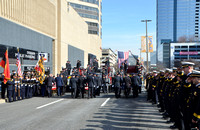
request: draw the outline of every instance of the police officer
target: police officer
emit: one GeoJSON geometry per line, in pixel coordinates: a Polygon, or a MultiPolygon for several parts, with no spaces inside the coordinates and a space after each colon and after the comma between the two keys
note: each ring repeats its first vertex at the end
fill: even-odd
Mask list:
{"type": "Polygon", "coordinates": [[[192,72],[193,70],[193,68],[195,64],[191,62],[182,62],[182,68],[184,72],[184,76],[182,78],[182,84],[180,90],[180,104],[181,112],[183,116],[183,118],[184,126],[186,130],[191,128],[190,127],[190,125],[189,127],[190,121],[188,119],[188,115],[187,117],[189,109],[187,107],[187,103],[189,99],[189,94],[190,94],[192,90],[192,86],[193,86],[192,84],[186,81],[186,80],[192,72]]]}
{"type": "Polygon", "coordinates": [[[76,98],[77,93],[77,89],[78,79],[74,77],[76,76],[74,75],[73,74],[70,80],[71,93],[71,97],[74,98],[76,98]]]}
{"type": "Polygon", "coordinates": [[[100,96],[100,92],[102,84],[102,79],[100,75],[98,75],[97,78],[98,78],[97,83],[97,95],[100,96]]]}
{"type": "Polygon", "coordinates": [[[86,76],[84,75],[80,75],[78,79],[78,85],[80,89],[81,98],[84,98],[85,91],[86,81],[86,76]]]}
{"type": "Polygon", "coordinates": [[[187,117],[188,121],[187,120],[188,124],[188,125],[190,129],[193,128],[200,128],[200,71],[195,71],[194,69],[187,79],[188,82],[192,82],[194,85],[193,89],[192,87],[192,92],[191,92],[189,97],[190,97],[187,103],[187,107],[189,111],[187,111],[188,113],[187,117]]]}
{"type": "Polygon", "coordinates": [[[94,88],[93,93],[94,91],[93,96],[96,97],[97,91],[98,78],[96,74],[94,72],[94,88]]]}
{"type": "Polygon", "coordinates": [[[116,98],[120,98],[121,88],[121,82],[122,82],[119,72],[114,79],[114,83],[113,81],[115,89],[115,96],[116,98]]]}
{"type": "Polygon", "coordinates": [[[13,79],[13,75],[12,75],[10,80],[7,81],[7,92],[8,102],[12,102],[13,88],[13,87],[15,84],[15,80],[13,79]]]}
{"type": "Polygon", "coordinates": [[[87,78],[88,88],[88,98],[91,98],[89,97],[93,98],[93,94],[94,82],[94,76],[93,78],[92,73],[90,73],[87,78]]]}
{"type": "Polygon", "coordinates": [[[131,83],[133,84],[131,84],[133,92],[133,97],[137,97],[138,95],[139,82],[139,78],[136,74],[133,74],[132,78],[131,76],[131,83]]]}
{"type": "Polygon", "coordinates": [[[125,89],[124,93],[126,98],[129,96],[131,89],[131,80],[129,76],[129,74],[125,74],[124,81],[125,85],[125,89]]]}

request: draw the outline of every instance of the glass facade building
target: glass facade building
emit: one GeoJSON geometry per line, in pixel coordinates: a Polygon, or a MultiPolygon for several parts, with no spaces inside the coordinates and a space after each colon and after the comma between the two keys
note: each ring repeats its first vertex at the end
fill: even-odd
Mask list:
{"type": "Polygon", "coordinates": [[[199,40],[199,12],[200,4],[199,0],[157,0],[157,64],[162,63],[166,66],[164,67],[169,67],[170,65],[170,55],[169,57],[170,51],[170,45],[167,45],[167,44],[179,42],[195,42],[199,40]]]}

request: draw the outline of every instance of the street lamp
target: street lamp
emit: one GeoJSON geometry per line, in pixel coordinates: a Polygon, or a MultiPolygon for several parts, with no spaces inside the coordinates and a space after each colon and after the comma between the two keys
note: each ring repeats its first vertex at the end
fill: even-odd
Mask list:
{"type": "Polygon", "coordinates": [[[147,27],[147,22],[151,22],[153,20],[141,20],[141,22],[146,22],[146,59],[147,65],[146,66],[147,70],[147,74],[149,72],[148,61],[148,48],[149,50],[148,45],[148,40],[147,27]]]}

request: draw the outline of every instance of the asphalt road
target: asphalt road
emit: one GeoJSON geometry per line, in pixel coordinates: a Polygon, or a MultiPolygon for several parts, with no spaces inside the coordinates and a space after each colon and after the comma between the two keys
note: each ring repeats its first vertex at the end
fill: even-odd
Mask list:
{"type": "Polygon", "coordinates": [[[98,129],[111,130],[144,130],[149,129],[151,130],[168,129],[171,124],[165,124],[166,120],[163,120],[161,115],[158,111],[157,108],[150,103],[146,102],[145,93],[143,93],[137,98],[124,98],[116,99],[113,93],[107,94],[91,99],[71,99],[68,93],[65,97],[57,98],[48,98],[36,97],[29,99],[24,100],[11,103],[0,104],[0,130],[86,130],[94,130],[98,129]]]}

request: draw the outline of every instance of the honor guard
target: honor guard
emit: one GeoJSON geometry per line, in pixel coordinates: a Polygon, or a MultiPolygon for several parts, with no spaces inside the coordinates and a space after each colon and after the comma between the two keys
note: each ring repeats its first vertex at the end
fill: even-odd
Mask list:
{"type": "Polygon", "coordinates": [[[14,84],[15,86],[14,82],[13,75],[12,75],[10,80],[7,81],[7,92],[8,102],[12,102],[13,88],[14,84]]]}
{"type": "Polygon", "coordinates": [[[13,96],[12,94],[13,98],[13,101],[16,101],[17,93],[17,84],[18,86],[17,78],[16,74],[13,74],[14,83],[13,88],[13,96]]]}
{"type": "Polygon", "coordinates": [[[21,95],[22,99],[25,99],[25,91],[26,85],[26,81],[23,77],[22,81],[21,90],[21,95]]]}
{"type": "MultiPolygon", "coordinates": [[[[157,86],[157,92],[159,105],[157,105],[161,108],[162,108],[164,107],[160,107],[163,105],[162,100],[161,89],[162,91],[162,86],[164,82],[164,70],[160,70],[160,72],[157,86]]],[[[160,110],[158,111],[162,112],[165,110],[160,110]]]]}
{"type": "Polygon", "coordinates": [[[192,92],[190,93],[189,100],[187,102],[187,107],[189,111],[186,112],[188,112],[187,119],[188,127],[189,129],[194,128],[200,128],[200,71],[197,71],[193,70],[191,74],[188,76],[187,81],[192,82],[194,86],[192,89],[192,92]]]}
{"type": "Polygon", "coordinates": [[[181,113],[183,117],[183,120],[185,129],[189,129],[190,128],[189,123],[187,118],[188,116],[187,117],[188,112],[186,111],[188,111],[187,107],[187,103],[189,99],[189,96],[192,90],[192,84],[186,81],[186,80],[192,72],[193,71],[193,67],[195,64],[191,62],[182,62],[182,69],[184,72],[184,76],[182,78],[182,84],[180,90],[180,103],[181,113]]]}

